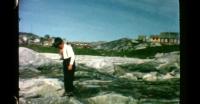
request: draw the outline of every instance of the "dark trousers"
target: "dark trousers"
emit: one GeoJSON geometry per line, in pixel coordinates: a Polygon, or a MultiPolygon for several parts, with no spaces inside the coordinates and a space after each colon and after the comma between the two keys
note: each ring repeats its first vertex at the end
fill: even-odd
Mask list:
{"type": "Polygon", "coordinates": [[[65,92],[72,92],[74,88],[73,83],[74,79],[75,65],[75,61],[73,64],[72,70],[68,70],[68,66],[70,62],[70,58],[66,59],[64,59],[63,62],[63,66],[64,80],[64,84],[65,92]]]}

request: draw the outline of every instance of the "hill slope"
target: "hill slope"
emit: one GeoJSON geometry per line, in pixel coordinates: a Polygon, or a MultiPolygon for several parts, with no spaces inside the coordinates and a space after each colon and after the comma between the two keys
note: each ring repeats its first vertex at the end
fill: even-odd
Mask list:
{"type": "Polygon", "coordinates": [[[134,46],[140,43],[136,42],[138,41],[134,41],[131,39],[126,38],[122,38],[120,39],[104,43],[96,46],[95,49],[111,50],[119,51],[130,50],[134,50],[134,46]]]}

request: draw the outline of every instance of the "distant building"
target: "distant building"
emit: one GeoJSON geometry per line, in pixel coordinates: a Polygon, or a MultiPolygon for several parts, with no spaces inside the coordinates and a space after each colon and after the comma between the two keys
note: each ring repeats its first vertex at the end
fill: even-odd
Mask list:
{"type": "Polygon", "coordinates": [[[180,44],[180,35],[178,33],[172,32],[162,32],[164,33],[160,33],[160,43],[165,44],[170,44],[168,45],[173,44],[180,44]]]}
{"type": "Polygon", "coordinates": [[[25,42],[29,39],[25,36],[22,37],[23,41],[25,41],[25,42]]]}
{"type": "Polygon", "coordinates": [[[143,42],[147,42],[147,36],[143,35],[139,35],[138,38],[138,40],[143,42]]]}
{"type": "Polygon", "coordinates": [[[54,38],[48,38],[48,39],[43,41],[43,46],[52,46],[54,42],[54,38]]]}
{"type": "Polygon", "coordinates": [[[155,43],[159,43],[160,42],[160,38],[159,35],[151,35],[150,38],[150,42],[155,43]]]}
{"type": "Polygon", "coordinates": [[[40,39],[38,38],[37,38],[32,41],[35,43],[40,43],[40,39]]]}
{"type": "Polygon", "coordinates": [[[19,42],[18,40],[19,44],[20,45],[24,45],[28,43],[28,38],[26,36],[22,35],[19,36],[19,42]]]}
{"type": "Polygon", "coordinates": [[[180,35],[178,33],[174,32],[163,32],[158,35],[151,35],[150,38],[150,42],[155,43],[168,44],[169,45],[176,44],[180,44],[180,35]]]}
{"type": "Polygon", "coordinates": [[[72,42],[71,44],[76,47],[81,48],[90,48],[92,47],[88,44],[90,43],[84,42],[72,42]]]}
{"type": "Polygon", "coordinates": [[[18,41],[20,46],[21,45],[23,44],[23,42],[22,37],[21,39],[20,36],[18,41]]]}
{"type": "Polygon", "coordinates": [[[43,41],[43,46],[49,46],[49,45],[48,41],[43,41]]]}

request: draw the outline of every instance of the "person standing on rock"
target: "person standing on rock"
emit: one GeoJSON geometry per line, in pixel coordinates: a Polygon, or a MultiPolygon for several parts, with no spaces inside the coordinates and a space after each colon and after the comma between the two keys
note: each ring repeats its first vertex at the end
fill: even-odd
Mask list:
{"type": "Polygon", "coordinates": [[[63,61],[63,67],[64,79],[64,83],[65,91],[62,96],[73,96],[73,90],[74,88],[73,83],[74,77],[75,67],[76,69],[75,64],[75,56],[72,46],[69,44],[64,43],[64,41],[60,38],[55,38],[53,46],[59,49],[59,52],[61,56],[61,58],[63,61]]]}

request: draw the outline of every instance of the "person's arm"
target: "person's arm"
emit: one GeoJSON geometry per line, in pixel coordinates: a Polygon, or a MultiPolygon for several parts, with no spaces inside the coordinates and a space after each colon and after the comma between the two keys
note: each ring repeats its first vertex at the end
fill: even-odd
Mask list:
{"type": "Polygon", "coordinates": [[[69,45],[65,47],[64,48],[64,52],[63,55],[65,59],[67,56],[72,58],[71,59],[68,66],[67,66],[69,71],[70,69],[71,71],[74,61],[75,61],[75,57],[74,52],[71,46],[69,45]]]}
{"type": "Polygon", "coordinates": [[[69,58],[68,57],[67,53],[68,55],[68,50],[66,45],[64,45],[63,48],[63,53],[62,51],[63,55],[63,59],[69,58]]]}
{"type": "Polygon", "coordinates": [[[74,65],[73,64],[75,60],[75,56],[72,46],[70,44],[68,52],[69,57],[71,57],[70,64],[70,65],[74,65]]]}
{"type": "Polygon", "coordinates": [[[61,49],[59,49],[59,53],[61,61],[63,58],[63,50],[61,49]]]}

